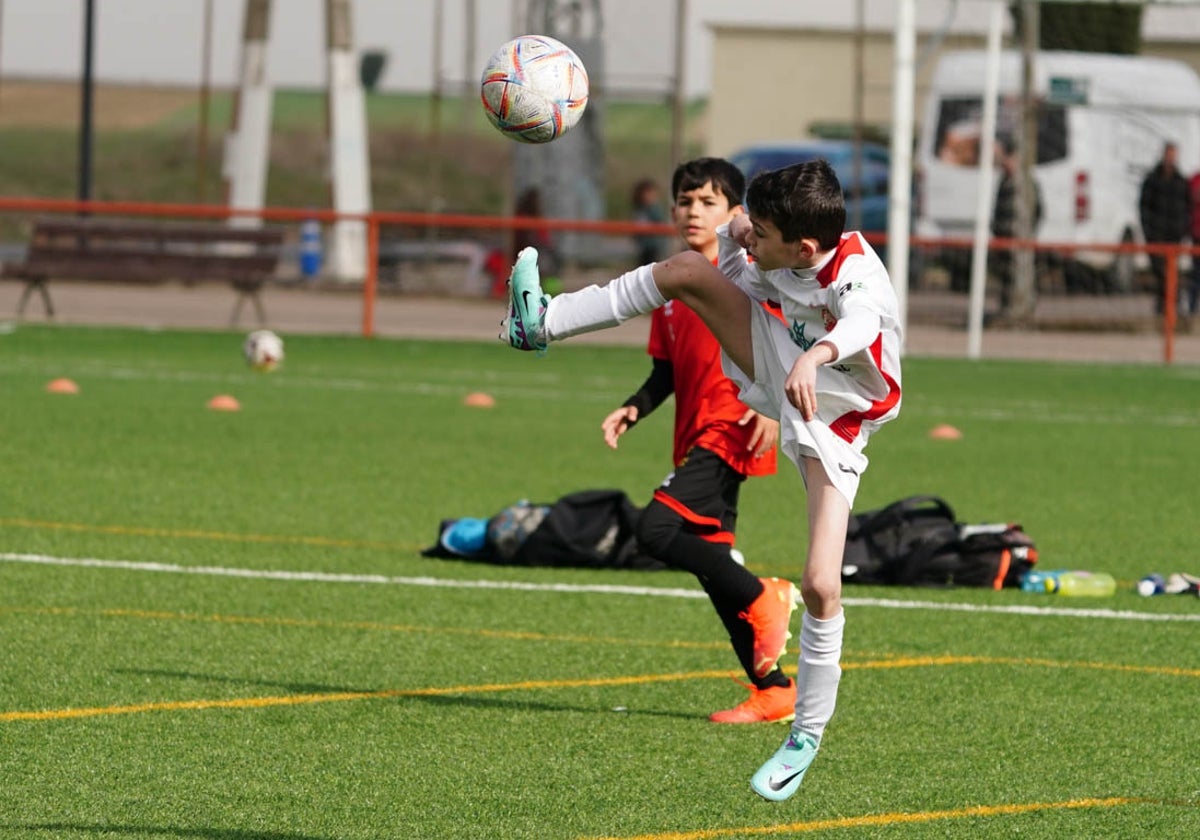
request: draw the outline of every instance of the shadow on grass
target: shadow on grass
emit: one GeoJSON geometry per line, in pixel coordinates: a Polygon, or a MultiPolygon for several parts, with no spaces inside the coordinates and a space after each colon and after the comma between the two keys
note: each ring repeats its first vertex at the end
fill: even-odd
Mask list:
{"type": "Polygon", "coordinates": [[[625,707],[618,709],[600,706],[556,704],[547,702],[490,697],[441,695],[442,696],[407,696],[399,699],[420,701],[436,705],[453,705],[481,709],[495,708],[500,709],[593,714],[599,712],[636,716],[668,718],[693,721],[703,717],[694,713],[657,709],[636,709],[625,707]]]}
{"type": "Polygon", "coordinates": [[[375,688],[333,686],[324,684],[279,682],[257,679],[221,676],[191,672],[154,669],[112,669],[112,673],[138,676],[155,677],[219,684],[257,687],[278,689],[297,694],[373,693],[379,690],[375,688]]]}
{"type": "MultiPolygon", "coordinates": [[[[435,705],[482,709],[498,709],[592,714],[598,712],[612,712],[621,714],[690,720],[698,719],[696,714],[679,711],[623,708],[616,710],[602,706],[556,703],[517,698],[472,695],[467,688],[460,694],[443,694],[433,695],[414,693],[410,694],[400,693],[395,697],[381,698],[396,701],[419,701],[435,705]]],[[[278,689],[299,695],[316,694],[376,694],[390,689],[337,686],[317,684],[279,682],[154,669],[113,669],[114,673],[190,680],[213,683],[278,689]]]]}
{"type": "Polygon", "coordinates": [[[292,832],[210,828],[190,828],[166,826],[145,826],[110,824],[102,825],[98,824],[46,823],[0,823],[0,829],[6,830],[10,829],[33,832],[53,832],[57,837],[66,833],[84,835],[117,836],[163,836],[204,840],[336,840],[328,836],[292,832]]]}

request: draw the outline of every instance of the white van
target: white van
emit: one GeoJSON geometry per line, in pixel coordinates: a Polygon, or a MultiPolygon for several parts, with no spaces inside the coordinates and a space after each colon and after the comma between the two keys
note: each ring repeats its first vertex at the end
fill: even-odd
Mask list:
{"type": "MultiPolygon", "coordinates": [[[[1088,53],[1044,51],[1034,55],[1033,88],[1038,101],[1038,144],[1035,172],[1043,203],[1043,217],[1036,234],[1041,242],[1112,243],[1143,241],[1137,203],[1142,179],[1160,158],[1165,141],[1177,143],[1180,169],[1186,178],[1200,168],[1200,78],[1186,63],[1161,58],[1088,53]]],[[[972,237],[978,181],[979,126],[987,56],[983,50],[945,53],[935,69],[922,123],[917,158],[919,191],[915,232],[926,237],[972,237]]],[[[1123,291],[1131,288],[1134,260],[1101,251],[1077,251],[1065,266],[1068,282],[1081,287],[1123,291]]],[[[1013,50],[1000,56],[998,136],[1018,137],[1022,57],[1013,50]]]]}

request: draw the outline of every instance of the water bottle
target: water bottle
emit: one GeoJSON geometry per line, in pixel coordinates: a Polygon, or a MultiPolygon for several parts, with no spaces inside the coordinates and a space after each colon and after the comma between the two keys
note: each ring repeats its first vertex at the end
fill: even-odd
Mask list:
{"type": "Polygon", "coordinates": [[[1107,597],[1115,594],[1116,586],[1115,580],[1109,573],[1081,571],[1064,571],[1055,576],[1054,588],[1046,590],[1059,595],[1071,597],[1107,597]]]}
{"type": "Polygon", "coordinates": [[[315,278],[320,272],[322,256],[321,225],[316,219],[308,219],[302,223],[300,233],[300,268],[302,276],[307,279],[315,278]]]}
{"type": "Polygon", "coordinates": [[[1147,597],[1164,593],[1166,590],[1166,581],[1160,574],[1154,573],[1144,577],[1138,581],[1137,588],[1139,595],[1147,597]]]}
{"type": "Polygon", "coordinates": [[[1054,581],[1064,570],[1030,570],[1023,575],[1020,582],[1021,591],[1043,594],[1054,591],[1057,587],[1054,581]]]}

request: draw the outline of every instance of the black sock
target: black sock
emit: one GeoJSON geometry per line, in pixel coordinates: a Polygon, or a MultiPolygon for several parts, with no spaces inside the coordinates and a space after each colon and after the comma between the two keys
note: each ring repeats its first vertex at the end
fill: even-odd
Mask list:
{"type": "Polygon", "coordinates": [[[753,646],[753,631],[749,623],[738,616],[763,592],[763,586],[759,578],[732,559],[727,545],[710,542],[681,529],[657,558],[672,567],[682,569],[695,575],[709,597],[727,631],[736,656],[751,682],[759,689],[788,685],[789,679],[778,666],[763,678],[754,677],[753,646]]]}

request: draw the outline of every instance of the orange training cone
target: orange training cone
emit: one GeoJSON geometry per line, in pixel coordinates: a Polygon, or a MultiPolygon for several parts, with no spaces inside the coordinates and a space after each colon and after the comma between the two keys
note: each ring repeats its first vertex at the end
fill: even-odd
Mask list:
{"type": "Polygon", "coordinates": [[[467,406],[485,408],[490,408],[495,406],[496,402],[494,397],[489,394],[482,392],[473,392],[467,394],[463,399],[463,404],[467,406]]]}
{"type": "Polygon", "coordinates": [[[57,378],[46,384],[46,391],[50,393],[65,394],[75,394],[79,393],[79,387],[73,380],[66,378],[57,378]]]}
{"type": "Polygon", "coordinates": [[[930,438],[936,440],[960,440],[963,436],[962,432],[957,428],[951,425],[945,424],[941,424],[932,428],[929,433],[930,438]]]}
{"type": "Polygon", "coordinates": [[[223,394],[214,396],[207,404],[208,408],[213,410],[234,412],[240,410],[240,404],[236,398],[230,395],[223,394]]]}

